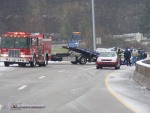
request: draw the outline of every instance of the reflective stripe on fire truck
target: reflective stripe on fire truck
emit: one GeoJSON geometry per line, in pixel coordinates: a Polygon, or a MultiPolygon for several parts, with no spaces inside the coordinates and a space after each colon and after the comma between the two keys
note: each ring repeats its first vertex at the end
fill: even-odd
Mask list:
{"type": "Polygon", "coordinates": [[[1,58],[1,62],[2,61],[14,62],[18,62],[29,63],[29,59],[25,58],[1,58]]]}

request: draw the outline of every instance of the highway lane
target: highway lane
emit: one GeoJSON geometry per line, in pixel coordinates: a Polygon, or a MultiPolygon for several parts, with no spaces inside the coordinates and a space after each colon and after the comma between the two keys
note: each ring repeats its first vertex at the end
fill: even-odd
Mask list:
{"type": "Polygon", "coordinates": [[[111,89],[110,91],[114,97],[120,101],[127,107],[133,111],[137,113],[149,113],[150,111],[150,91],[146,89],[146,87],[140,85],[135,82],[132,78],[135,68],[136,67],[132,66],[129,68],[124,68],[116,72],[109,74],[105,80],[107,88],[108,90],[111,86],[111,89]],[[107,84],[106,80],[107,81],[108,79],[109,83],[107,84]],[[112,85],[110,86],[108,85],[112,85]]]}
{"type": "MultiPolygon", "coordinates": [[[[0,72],[0,105],[7,105],[7,109],[1,109],[0,112],[5,113],[27,113],[25,112],[32,113],[102,113],[132,113],[135,111],[125,106],[126,101],[122,102],[116,100],[120,98],[124,100],[128,100],[126,98],[122,97],[122,93],[118,93],[120,97],[115,98],[113,93],[108,90],[109,83],[112,90],[116,92],[119,88],[115,85],[119,83],[112,82],[112,75],[114,79],[116,74],[122,70],[126,70],[129,68],[125,66],[121,66],[121,70],[115,70],[112,68],[105,68],[101,70],[95,69],[95,64],[81,65],[73,65],[69,63],[61,63],[51,63],[46,67],[38,67],[32,68],[28,67],[22,68],[23,67],[14,66],[6,67],[0,66],[1,71],[0,72]],[[10,104],[15,103],[17,104],[22,103],[21,105],[45,105],[45,109],[32,109],[12,110],[8,109],[8,105],[12,105],[10,104]],[[110,78],[105,78],[109,76],[110,78]],[[108,80],[108,82],[105,81],[108,80]]],[[[125,82],[131,82],[134,84],[130,79],[125,82]]],[[[138,103],[132,103],[133,106],[138,103]]],[[[126,86],[122,85],[122,89],[126,86]]],[[[145,99],[146,97],[142,99],[144,100],[145,99]]]]}

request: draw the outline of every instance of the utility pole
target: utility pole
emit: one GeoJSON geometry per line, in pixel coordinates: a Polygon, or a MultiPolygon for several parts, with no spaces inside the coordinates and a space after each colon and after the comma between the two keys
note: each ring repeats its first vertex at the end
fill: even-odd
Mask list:
{"type": "Polygon", "coordinates": [[[94,0],[92,0],[92,18],[93,30],[93,46],[94,52],[96,49],[96,39],[95,26],[95,17],[94,4],[94,0]]]}

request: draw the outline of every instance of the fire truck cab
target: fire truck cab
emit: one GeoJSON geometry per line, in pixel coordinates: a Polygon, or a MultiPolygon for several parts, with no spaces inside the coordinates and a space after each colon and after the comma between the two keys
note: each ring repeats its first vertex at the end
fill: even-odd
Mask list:
{"type": "Polygon", "coordinates": [[[43,35],[45,34],[36,33],[20,32],[9,32],[7,33],[2,35],[0,39],[0,47],[1,61],[3,61],[5,66],[7,67],[12,64],[17,64],[20,66],[26,66],[26,64],[30,64],[31,67],[35,67],[37,63],[40,66],[46,66],[48,63],[49,58],[50,60],[51,50],[51,38],[47,38],[43,35]]]}

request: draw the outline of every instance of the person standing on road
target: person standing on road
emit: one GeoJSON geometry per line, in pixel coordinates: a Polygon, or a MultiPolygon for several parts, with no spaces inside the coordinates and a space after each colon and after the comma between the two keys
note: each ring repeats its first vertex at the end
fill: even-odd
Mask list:
{"type": "Polygon", "coordinates": [[[137,60],[142,60],[146,58],[147,58],[147,54],[145,52],[142,48],[138,48],[138,55],[137,60]]]}
{"type": "Polygon", "coordinates": [[[118,57],[120,60],[120,66],[121,64],[121,58],[122,54],[120,53],[122,53],[120,49],[118,49],[117,53],[118,57]]]}
{"type": "Polygon", "coordinates": [[[141,59],[141,50],[142,49],[138,48],[138,54],[137,61],[141,59]]]}
{"type": "Polygon", "coordinates": [[[137,50],[134,48],[131,54],[132,56],[132,65],[134,65],[135,64],[137,60],[138,54],[137,50]]]}
{"type": "Polygon", "coordinates": [[[124,57],[128,67],[129,64],[131,67],[130,57],[131,59],[131,54],[130,49],[126,48],[125,52],[124,53],[124,57]]]}
{"type": "Polygon", "coordinates": [[[140,58],[140,60],[143,60],[144,59],[144,55],[145,53],[141,47],[140,58]]]}
{"type": "Polygon", "coordinates": [[[147,54],[148,53],[144,52],[144,59],[147,58],[147,54]]]}

